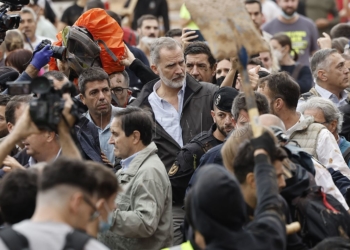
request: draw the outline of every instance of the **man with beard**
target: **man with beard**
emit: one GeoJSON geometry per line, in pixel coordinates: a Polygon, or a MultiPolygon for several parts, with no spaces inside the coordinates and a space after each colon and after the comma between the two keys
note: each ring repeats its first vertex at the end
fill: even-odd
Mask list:
{"type": "Polygon", "coordinates": [[[8,130],[5,115],[5,111],[7,103],[10,101],[10,96],[2,94],[0,94],[0,143],[7,134],[8,136],[8,130]]]}
{"type": "Polygon", "coordinates": [[[211,128],[207,131],[202,132],[195,136],[190,142],[185,145],[177,155],[176,160],[173,165],[180,169],[174,174],[169,171],[169,176],[172,186],[173,199],[176,203],[180,203],[184,200],[187,187],[192,175],[199,164],[201,158],[207,151],[216,146],[222,144],[227,136],[233,129],[234,123],[231,111],[232,104],[235,98],[239,93],[237,90],[231,87],[222,87],[215,93],[213,103],[214,101],[213,109],[211,113],[214,123],[211,128]]]}
{"type": "Polygon", "coordinates": [[[101,159],[106,163],[105,155],[107,159],[113,166],[115,162],[114,150],[114,146],[108,143],[109,139],[111,136],[110,125],[113,119],[113,114],[121,108],[111,106],[111,99],[110,80],[108,74],[101,68],[96,67],[92,67],[83,71],[78,80],[78,85],[80,93],[80,98],[83,103],[88,107],[88,111],[84,114],[97,128],[99,133],[100,147],[103,154],[101,159]]]}
{"type": "MultiPolygon", "coordinates": [[[[151,68],[160,78],[152,81],[145,84],[139,96],[131,105],[143,107],[151,109],[154,115],[155,124],[153,127],[153,137],[158,149],[157,153],[164,164],[168,172],[175,174],[179,169],[172,166],[175,160],[177,152],[196,135],[203,131],[209,130],[212,124],[213,119],[211,115],[212,103],[214,94],[219,88],[212,84],[197,81],[188,74],[185,73],[185,61],[181,46],[173,38],[163,37],[156,40],[151,47],[151,68]]],[[[180,229],[184,216],[182,204],[173,204],[174,236],[174,244],[181,244],[183,239],[180,229]]]]}
{"type": "Polygon", "coordinates": [[[259,88],[259,92],[265,95],[269,102],[271,113],[279,117],[284,123],[289,140],[297,143],[300,148],[316,158],[320,163],[329,169],[332,168],[337,171],[339,171],[345,176],[350,179],[350,170],[344,160],[337,143],[332,133],[322,124],[315,122],[313,116],[305,116],[296,110],[300,93],[299,85],[285,72],[274,74],[272,74],[261,79],[259,88]]]}
{"type": "Polygon", "coordinates": [[[292,46],[299,56],[298,62],[303,65],[310,65],[309,61],[309,57],[318,49],[317,41],[318,37],[318,31],[315,25],[312,20],[301,15],[296,12],[299,0],[277,0],[278,4],[282,10],[282,14],[268,23],[263,25],[262,29],[267,32],[273,35],[280,32],[284,32],[290,37],[292,42],[292,46]]]}

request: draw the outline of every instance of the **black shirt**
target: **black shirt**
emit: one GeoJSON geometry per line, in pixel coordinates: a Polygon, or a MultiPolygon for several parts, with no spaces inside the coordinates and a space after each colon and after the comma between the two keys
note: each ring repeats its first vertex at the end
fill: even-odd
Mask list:
{"type": "Polygon", "coordinates": [[[67,8],[64,12],[61,19],[61,22],[66,23],[68,26],[72,26],[75,22],[80,16],[83,12],[83,9],[85,8],[78,6],[75,2],[75,4],[67,8]]]}

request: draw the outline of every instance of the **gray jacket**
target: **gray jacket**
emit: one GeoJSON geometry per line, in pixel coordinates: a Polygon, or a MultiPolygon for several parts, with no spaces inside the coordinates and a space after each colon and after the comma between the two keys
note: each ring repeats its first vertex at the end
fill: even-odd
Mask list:
{"type": "Polygon", "coordinates": [[[114,221],[110,231],[100,236],[100,240],[105,244],[112,249],[139,250],[158,250],[172,245],[173,234],[172,211],[172,200],[171,185],[164,166],[162,162],[156,154],[157,148],[153,141],[145,149],[141,150],[131,162],[128,168],[117,172],[118,179],[121,186],[121,190],[117,197],[116,201],[117,209],[114,213],[114,221]]]}

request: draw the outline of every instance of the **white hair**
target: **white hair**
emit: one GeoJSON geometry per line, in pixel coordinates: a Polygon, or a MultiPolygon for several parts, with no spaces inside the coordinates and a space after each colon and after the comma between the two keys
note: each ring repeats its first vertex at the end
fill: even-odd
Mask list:
{"type": "Polygon", "coordinates": [[[307,110],[313,110],[317,109],[322,111],[324,115],[324,117],[327,123],[328,122],[336,121],[338,122],[337,127],[337,133],[341,132],[342,125],[343,121],[343,115],[335,105],[333,102],[325,98],[319,97],[311,97],[303,104],[301,106],[298,110],[302,113],[303,113],[307,110]]]}

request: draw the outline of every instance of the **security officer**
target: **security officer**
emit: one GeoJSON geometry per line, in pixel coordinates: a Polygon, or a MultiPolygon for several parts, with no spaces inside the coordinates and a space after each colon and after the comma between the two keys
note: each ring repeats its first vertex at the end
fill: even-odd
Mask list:
{"type": "Polygon", "coordinates": [[[209,131],[204,131],[197,135],[188,143],[184,146],[178,154],[175,162],[168,173],[172,185],[173,199],[174,202],[179,205],[183,204],[186,189],[190,179],[194,171],[199,164],[201,156],[213,147],[222,143],[228,134],[234,127],[232,119],[231,109],[234,98],[240,93],[237,90],[231,87],[222,87],[214,94],[213,109],[211,112],[214,122],[209,131]]]}

